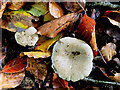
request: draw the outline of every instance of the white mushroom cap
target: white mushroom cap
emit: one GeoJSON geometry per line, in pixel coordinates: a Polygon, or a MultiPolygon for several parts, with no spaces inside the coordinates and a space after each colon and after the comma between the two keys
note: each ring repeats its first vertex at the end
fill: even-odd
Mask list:
{"type": "Polygon", "coordinates": [[[70,80],[74,82],[84,78],[85,77],[89,75],[92,70],[93,62],[92,63],[93,57],[93,53],[91,48],[88,44],[81,40],[74,38],[70,37],[66,37],[61,39],[57,42],[56,42],[53,48],[52,57],[51,56],[52,62],[52,67],[54,70],[56,74],[57,72],[59,76],[64,79],[70,81],[70,80]]]}

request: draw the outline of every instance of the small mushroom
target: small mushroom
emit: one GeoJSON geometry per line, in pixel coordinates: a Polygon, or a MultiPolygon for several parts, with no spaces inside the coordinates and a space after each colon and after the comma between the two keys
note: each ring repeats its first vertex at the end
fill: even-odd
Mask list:
{"type": "Polygon", "coordinates": [[[26,46],[26,45],[30,46],[34,46],[38,40],[38,35],[34,33],[38,32],[37,31],[34,27],[30,27],[24,31],[20,32],[16,32],[15,34],[15,38],[18,44],[23,45],[21,46],[26,46]]]}
{"type": "Polygon", "coordinates": [[[75,38],[69,37],[63,37],[65,38],[61,38],[59,41],[58,40],[55,44],[53,48],[52,57],[51,56],[52,62],[52,68],[54,69],[55,73],[58,73],[59,77],[60,77],[66,80],[70,81],[70,80],[74,82],[84,78],[85,77],[89,75],[92,69],[93,64],[92,59],[93,61],[93,52],[91,48],[88,44],[81,40],[75,38]]]}

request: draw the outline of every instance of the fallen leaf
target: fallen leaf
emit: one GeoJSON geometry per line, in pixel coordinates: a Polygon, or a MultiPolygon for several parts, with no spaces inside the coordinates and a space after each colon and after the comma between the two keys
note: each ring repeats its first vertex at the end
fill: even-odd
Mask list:
{"type": "Polygon", "coordinates": [[[23,71],[21,72],[12,74],[10,73],[4,73],[0,72],[0,89],[5,88],[14,88],[21,84],[21,83],[25,76],[25,71],[23,71]]]}
{"type": "Polygon", "coordinates": [[[20,10],[18,9],[22,8],[22,6],[26,3],[24,2],[8,2],[8,8],[12,10],[20,10]]]}
{"type": "Polygon", "coordinates": [[[38,30],[37,34],[43,35],[48,37],[53,38],[60,32],[66,28],[71,24],[77,21],[79,17],[79,14],[77,13],[71,13],[69,14],[68,14],[64,16],[61,17],[61,18],[53,20],[47,23],[46,23],[43,25],[39,27],[38,26],[38,30]]]}
{"type": "Polygon", "coordinates": [[[24,57],[21,58],[19,57],[16,58],[8,62],[4,67],[2,71],[2,72],[9,73],[14,73],[23,71],[25,66],[26,66],[26,58],[24,57]]]}
{"type": "Polygon", "coordinates": [[[55,18],[59,18],[64,15],[64,12],[60,6],[55,2],[49,2],[49,10],[51,15],[55,18]]]}
{"type": "Polygon", "coordinates": [[[41,58],[46,58],[51,56],[51,52],[49,51],[44,52],[40,51],[33,51],[29,52],[23,52],[25,56],[26,54],[28,57],[41,58]]]}
{"type": "Polygon", "coordinates": [[[64,2],[64,5],[66,9],[72,12],[76,12],[80,10],[81,9],[80,5],[79,5],[80,3],[82,7],[85,7],[86,3],[86,1],[84,0],[72,0],[72,2],[64,2]],[[78,4],[78,3],[79,3],[79,4],[78,4]]]}
{"type": "Polygon", "coordinates": [[[48,14],[44,15],[44,21],[43,19],[44,22],[54,20],[55,19],[50,13],[46,13],[48,14]]]}
{"type": "Polygon", "coordinates": [[[48,12],[48,8],[47,7],[48,3],[46,2],[37,2],[31,6],[33,7],[28,11],[26,11],[30,13],[34,16],[39,16],[44,15],[48,12]]]}
{"type": "Polygon", "coordinates": [[[113,80],[117,82],[120,82],[120,73],[116,73],[115,76],[107,76],[112,80],[113,80]]]}
{"type": "Polygon", "coordinates": [[[86,42],[90,44],[93,50],[94,56],[98,55],[97,54],[97,46],[96,42],[95,29],[95,23],[94,19],[93,19],[89,17],[85,14],[82,19],[82,22],[79,23],[76,33],[76,36],[77,38],[85,40],[86,42]]]}
{"type": "Polygon", "coordinates": [[[62,38],[63,34],[64,33],[59,33],[61,34],[58,34],[55,38],[51,39],[46,38],[48,37],[40,36],[40,38],[37,44],[38,44],[36,48],[34,49],[36,50],[40,50],[44,52],[49,50],[50,47],[57,41],[61,38],[62,38]],[[41,39],[42,39],[42,40],[41,41],[41,39]]]}
{"type": "Polygon", "coordinates": [[[0,18],[1,18],[3,13],[6,7],[7,3],[8,2],[4,2],[0,1],[0,18]]]}
{"type": "Polygon", "coordinates": [[[54,77],[53,75],[53,80],[52,85],[53,83],[53,88],[68,88],[74,89],[71,85],[69,88],[68,84],[68,82],[60,78],[59,78],[58,74],[54,73],[53,72],[54,77]]]}
{"type": "Polygon", "coordinates": [[[116,55],[116,45],[113,43],[109,43],[107,44],[100,49],[102,50],[100,50],[105,59],[105,60],[109,62],[111,60],[114,55],[116,55]]]}
{"type": "Polygon", "coordinates": [[[41,61],[43,60],[36,60],[33,58],[28,58],[27,61],[27,65],[26,70],[28,71],[35,76],[35,80],[38,84],[39,82],[39,80],[43,80],[44,81],[46,77],[47,73],[47,65],[46,64],[41,61]]]}
{"type": "Polygon", "coordinates": [[[21,9],[17,11],[5,12],[3,15],[2,20],[1,24],[2,22],[1,27],[1,28],[6,29],[12,32],[14,32],[18,31],[19,32],[24,30],[31,26],[32,26],[32,21],[31,23],[32,17],[29,13],[28,13],[21,9]]]}

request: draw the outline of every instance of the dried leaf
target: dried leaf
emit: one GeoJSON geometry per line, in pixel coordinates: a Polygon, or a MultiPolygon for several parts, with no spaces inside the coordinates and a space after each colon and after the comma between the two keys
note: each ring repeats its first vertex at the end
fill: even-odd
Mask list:
{"type": "Polygon", "coordinates": [[[107,76],[112,80],[113,80],[117,82],[120,82],[120,73],[116,73],[115,76],[107,76]]]}
{"type": "Polygon", "coordinates": [[[39,83],[39,80],[43,80],[44,81],[46,77],[47,73],[47,67],[45,63],[44,63],[40,60],[36,60],[32,58],[28,58],[27,61],[27,65],[26,70],[28,71],[35,76],[35,81],[39,83]]]}
{"type": "Polygon", "coordinates": [[[64,12],[60,6],[55,2],[49,2],[49,10],[51,15],[55,18],[59,18],[64,15],[64,12]]]}
{"type": "Polygon", "coordinates": [[[17,11],[5,12],[3,15],[2,20],[1,24],[2,22],[1,27],[1,28],[6,29],[12,32],[14,32],[18,31],[19,32],[24,30],[31,26],[32,26],[32,21],[31,23],[32,17],[29,13],[28,13],[24,11],[21,9],[17,11]]]}
{"type": "Polygon", "coordinates": [[[41,58],[46,58],[51,56],[51,52],[49,51],[44,52],[40,51],[33,51],[29,52],[23,52],[25,56],[26,54],[28,57],[41,58]]]}
{"type": "Polygon", "coordinates": [[[79,23],[76,33],[76,37],[84,40],[91,45],[91,46],[93,50],[94,56],[98,55],[97,54],[97,46],[96,42],[95,29],[95,23],[94,19],[93,19],[89,17],[85,14],[82,19],[82,22],[79,23]]]}
{"type": "Polygon", "coordinates": [[[77,21],[79,17],[79,14],[77,13],[72,13],[68,14],[58,19],[53,20],[47,23],[46,23],[43,25],[39,27],[38,28],[38,32],[37,33],[41,35],[43,35],[48,37],[53,38],[60,32],[66,28],[71,24],[77,21]]]}
{"type": "Polygon", "coordinates": [[[73,89],[72,85],[71,87],[68,86],[68,82],[60,78],[59,77],[56,73],[52,73],[54,74],[53,79],[53,83],[52,81],[53,87],[54,88],[69,88],[73,89]]]}
{"type": "Polygon", "coordinates": [[[7,3],[8,2],[4,2],[0,1],[0,18],[1,18],[3,13],[6,7],[7,3]]]}
{"type": "Polygon", "coordinates": [[[8,8],[12,10],[20,10],[18,9],[22,8],[22,6],[26,3],[24,2],[8,2],[8,8]]]}
{"type": "Polygon", "coordinates": [[[12,74],[10,73],[4,73],[0,72],[0,89],[5,88],[14,88],[21,84],[21,82],[24,78],[25,74],[25,71],[17,73],[12,74]]]}
{"type": "Polygon", "coordinates": [[[49,39],[43,36],[40,37],[40,39],[39,39],[38,43],[37,42],[38,46],[35,48],[35,50],[40,50],[44,52],[49,50],[50,47],[53,45],[56,41],[58,41],[60,38],[62,38],[63,35],[63,33],[58,34],[55,38],[52,39],[49,39]],[[43,39],[41,40],[41,39],[43,39]],[[42,42],[41,42],[42,41],[42,42]]]}
{"type": "Polygon", "coordinates": [[[38,16],[45,15],[48,11],[47,4],[49,3],[45,2],[36,2],[33,6],[32,4],[32,8],[28,11],[26,11],[30,13],[34,16],[38,16]]]}
{"type": "Polygon", "coordinates": [[[72,0],[72,2],[64,2],[64,5],[66,9],[72,12],[76,12],[80,10],[81,8],[79,4],[77,3],[80,3],[82,7],[85,7],[86,2],[84,1],[86,0],[72,0]]]}
{"type": "Polygon", "coordinates": [[[18,57],[8,62],[4,67],[2,71],[2,72],[9,73],[14,73],[23,71],[25,66],[26,66],[26,58],[22,57],[23,58],[18,57]]]}
{"type": "Polygon", "coordinates": [[[113,43],[109,43],[107,44],[101,48],[101,52],[104,57],[106,61],[110,61],[115,54],[116,56],[116,45],[113,43]]]}

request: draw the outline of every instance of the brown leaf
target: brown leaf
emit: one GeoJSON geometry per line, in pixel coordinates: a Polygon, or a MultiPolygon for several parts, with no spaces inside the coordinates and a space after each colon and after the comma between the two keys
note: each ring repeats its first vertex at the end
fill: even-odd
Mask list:
{"type": "Polygon", "coordinates": [[[25,66],[26,66],[26,58],[22,57],[23,58],[18,57],[14,59],[13,60],[8,62],[4,67],[2,71],[2,72],[9,73],[14,73],[23,71],[25,66]]]}
{"type": "Polygon", "coordinates": [[[43,25],[39,27],[38,26],[38,30],[37,34],[43,35],[48,37],[53,38],[60,32],[66,28],[71,24],[78,20],[79,16],[79,14],[77,13],[71,13],[69,14],[68,14],[64,16],[61,17],[61,18],[53,20],[47,23],[46,23],[43,25]]]}
{"type": "Polygon", "coordinates": [[[4,73],[0,72],[0,89],[5,88],[14,88],[21,84],[21,82],[24,78],[25,74],[25,71],[17,73],[12,74],[10,73],[4,73]]]}
{"type": "Polygon", "coordinates": [[[46,52],[38,51],[33,51],[29,52],[23,52],[25,56],[26,54],[28,57],[41,58],[46,58],[51,56],[51,51],[44,51],[46,52]]]}
{"type": "Polygon", "coordinates": [[[0,18],[1,18],[3,13],[6,7],[7,3],[8,2],[4,2],[0,1],[0,18]]]}
{"type": "Polygon", "coordinates": [[[93,50],[94,56],[98,55],[97,54],[97,46],[96,42],[95,29],[95,23],[94,19],[93,19],[89,17],[85,14],[82,19],[82,22],[79,23],[76,33],[76,36],[77,38],[85,40],[86,42],[90,44],[93,50]]]}
{"type": "Polygon", "coordinates": [[[53,83],[53,88],[69,88],[74,89],[71,85],[71,87],[68,86],[68,82],[60,78],[59,78],[58,74],[54,73],[53,72],[54,77],[53,75],[53,80],[52,85],[53,83]]]}
{"type": "Polygon", "coordinates": [[[35,76],[35,81],[38,82],[39,82],[39,79],[44,81],[47,74],[47,68],[46,64],[41,61],[43,60],[36,60],[32,58],[28,58],[27,61],[27,65],[26,70],[28,71],[35,76]]]}
{"type": "Polygon", "coordinates": [[[51,15],[55,18],[59,18],[64,15],[64,12],[60,6],[55,2],[49,2],[49,10],[51,15]]]}
{"type": "Polygon", "coordinates": [[[113,80],[117,82],[120,82],[120,73],[116,73],[115,76],[107,76],[112,80],[113,80]]]}
{"type": "Polygon", "coordinates": [[[80,10],[81,8],[79,4],[77,3],[79,2],[81,5],[81,6],[85,7],[86,2],[85,1],[85,0],[72,0],[72,2],[64,2],[64,5],[66,9],[72,12],[76,12],[80,10]],[[79,1],[77,2],[75,1],[79,1]]]}
{"type": "Polygon", "coordinates": [[[105,60],[109,62],[111,60],[114,55],[116,55],[116,45],[113,43],[109,43],[107,44],[100,49],[102,50],[100,50],[105,59],[105,60]]]}
{"type": "Polygon", "coordinates": [[[8,8],[12,10],[20,10],[18,9],[22,8],[22,6],[26,3],[24,2],[8,2],[8,8]]]}

